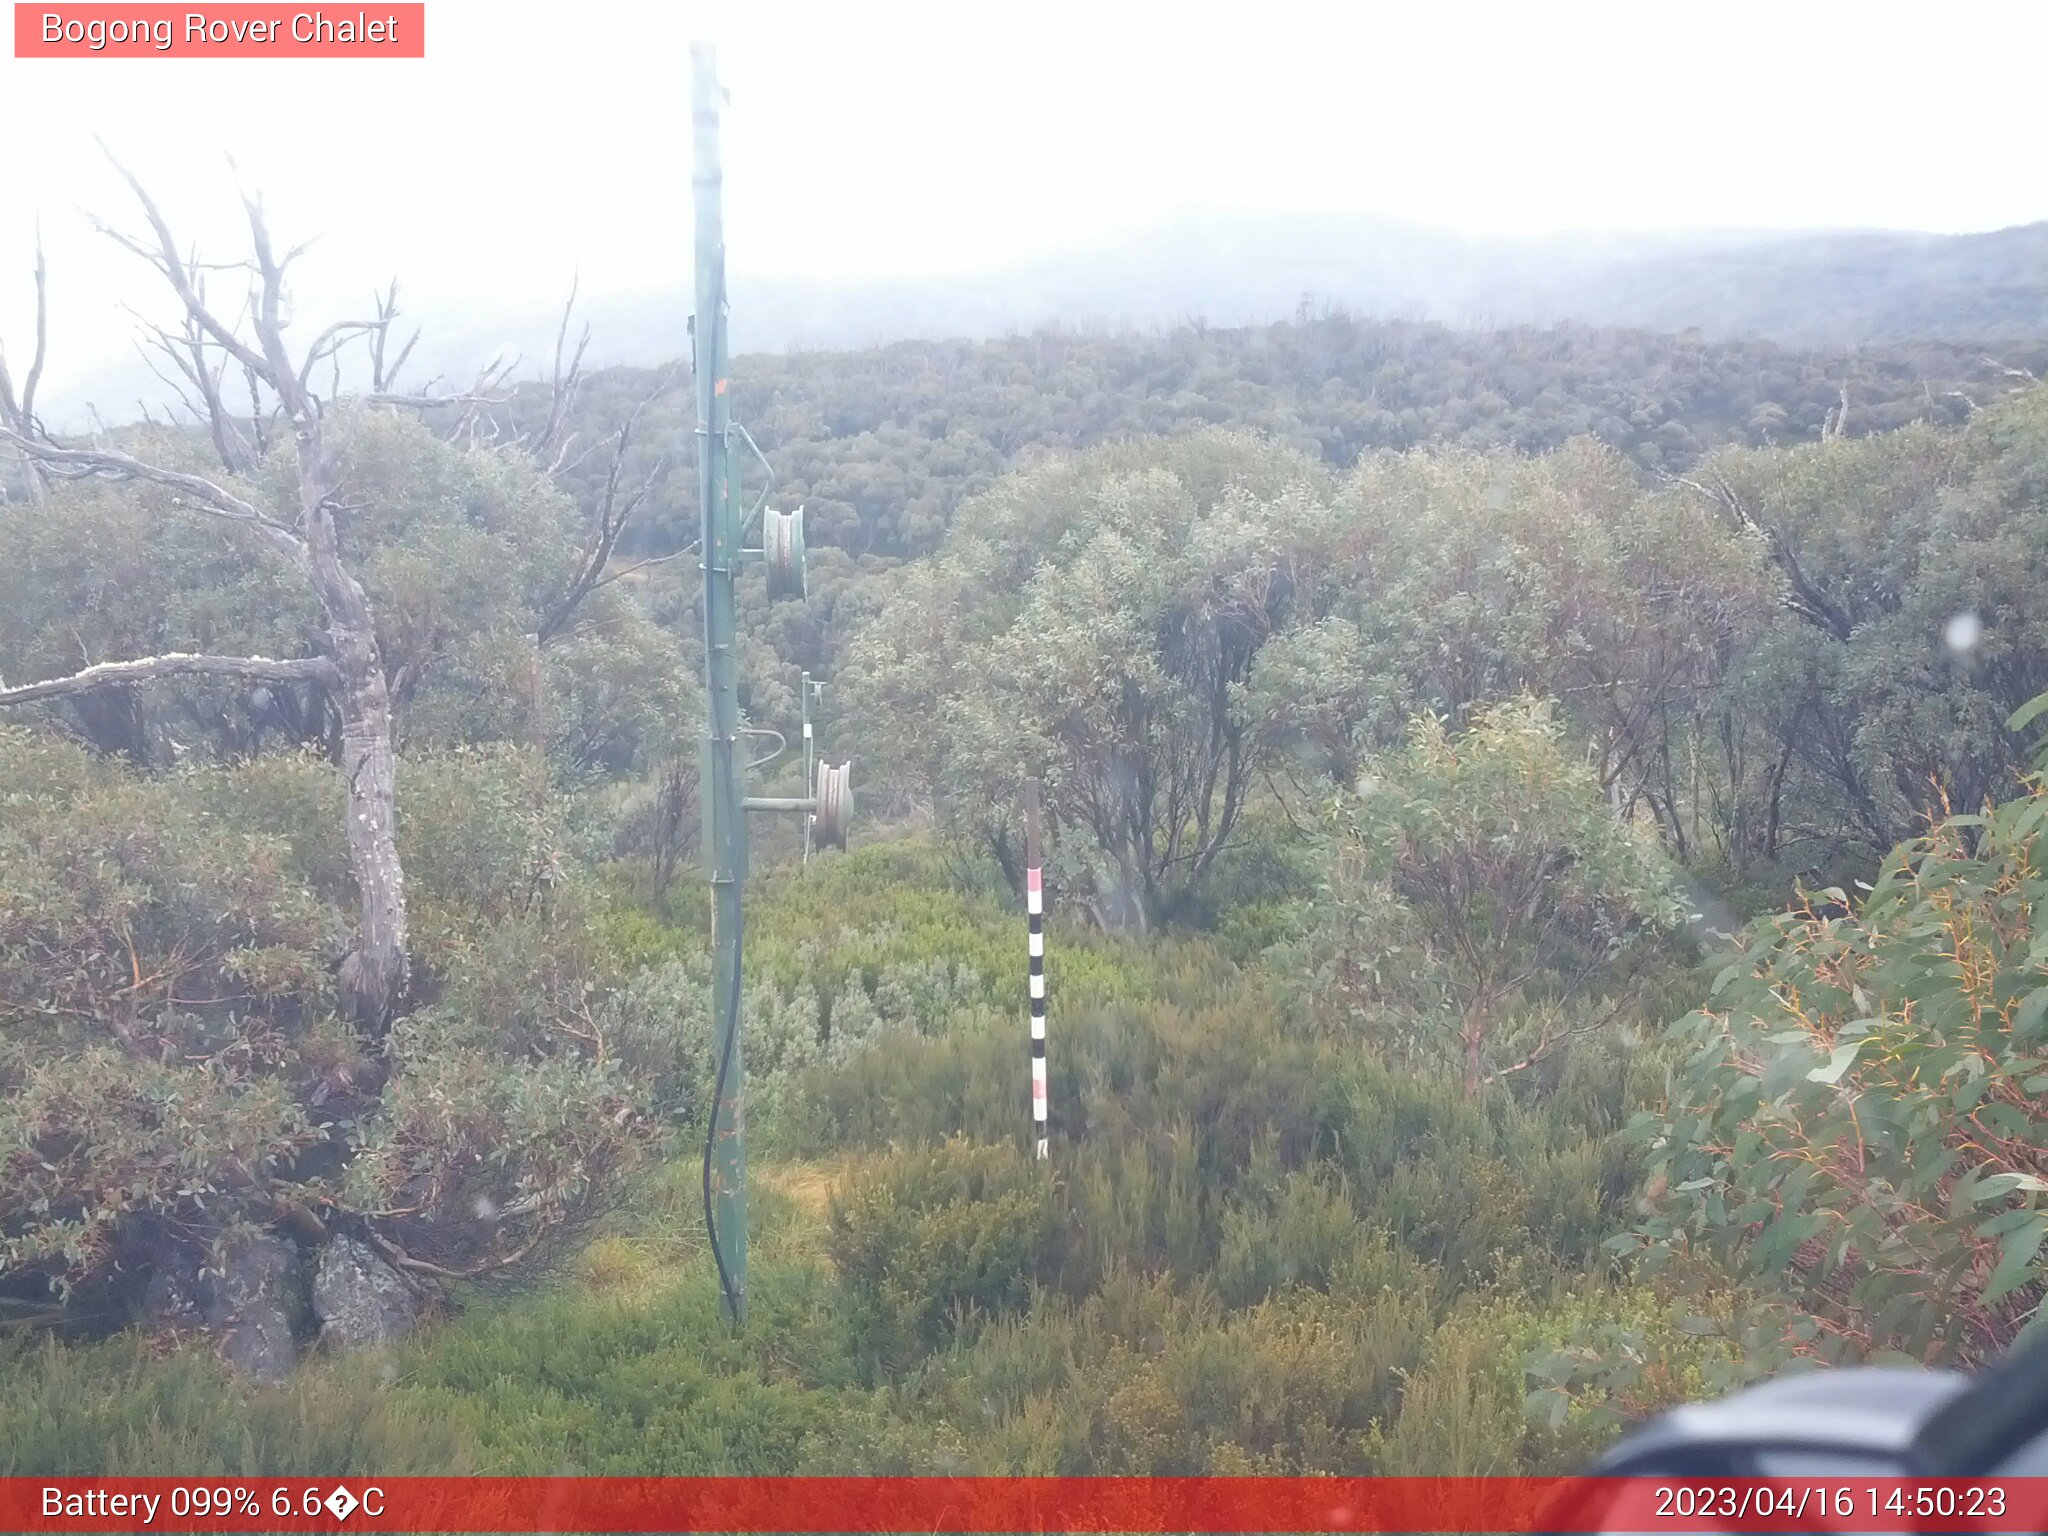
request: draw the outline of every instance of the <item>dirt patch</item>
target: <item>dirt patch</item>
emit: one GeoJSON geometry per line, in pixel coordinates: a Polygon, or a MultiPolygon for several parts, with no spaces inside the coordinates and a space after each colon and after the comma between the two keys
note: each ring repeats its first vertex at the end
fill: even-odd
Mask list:
{"type": "Polygon", "coordinates": [[[809,1215],[822,1221],[828,1214],[833,1190],[843,1184],[854,1167],[854,1159],[842,1158],[816,1161],[796,1161],[756,1167],[752,1172],[761,1183],[784,1195],[809,1215]]]}

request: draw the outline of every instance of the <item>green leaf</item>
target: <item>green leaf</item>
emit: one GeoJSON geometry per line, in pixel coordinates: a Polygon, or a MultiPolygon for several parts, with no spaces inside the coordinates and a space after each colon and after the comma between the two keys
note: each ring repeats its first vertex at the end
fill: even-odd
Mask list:
{"type": "Polygon", "coordinates": [[[1811,1073],[1812,1053],[1796,1046],[1783,1048],[1766,1066],[1760,1089],[1763,1098],[1769,1102],[1780,1099],[1811,1073]]]}
{"type": "Polygon", "coordinates": [[[2048,1031],[2048,985],[2035,987],[2015,1011],[2012,1019],[2011,1032],[2015,1040],[2030,1043],[2048,1031]]]}
{"type": "Polygon", "coordinates": [[[1826,1065],[1812,1070],[1806,1074],[1807,1080],[1831,1085],[1837,1083],[1855,1059],[1865,1041],[1858,1040],[1836,1047],[1826,1065]]]}
{"type": "Polygon", "coordinates": [[[2016,732],[2024,730],[2045,712],[2048,712],[2048,693],[2042,693],[2024,704],[2009,717],[2005,725],[2008,730],[2016,732]]]}
{"type": "Polygon", "coordinates": [[[2037,1213],[2027,1209],[2013,1209],[1998,1214],[1980,1223],[1975,1230],[1977,1236],[1989,1239],[2003,1237],[2036,1219],[2037,1213]]]}
{"type": "Polygon", "coordinates": [[[1990,1276],[1981,1297],[1983,1304],[1991,1304],[2028,1281],[2032,1264],[2048,1232],[2048,1215],[2038,1215],[2028,1225],[2007,1235],[2002,1242],[2000,1260],[1990,1276]]]}
{"type": "Polygon", "coordinates": [[[1979,1198],[1979,1187],[1983,1178],[1982,1167],[1973,1167],[1964,1173],[1950,1189],[1948,1200],[1948,1214],[1953,1218],[1974,1208],[1979,1198]]]}
{"type": "Polygon", "coordinates": [[[2013,1341],[2011,1349],[2016,1350],[2036,1342],[2048,1331],[2048,1308],[2037,1308],[2013,1341]]]}

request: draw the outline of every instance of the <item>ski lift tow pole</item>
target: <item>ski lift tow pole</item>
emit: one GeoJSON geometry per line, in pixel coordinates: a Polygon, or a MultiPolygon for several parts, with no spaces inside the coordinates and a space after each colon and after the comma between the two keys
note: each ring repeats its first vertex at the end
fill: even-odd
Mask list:
{"type": "Polygon", "coordinates": [[[852,812],[850,764],[815,764],[810,706],[818,691],[805,677],[802,704],[806,796],[788,799],[746,797],[746,775],[780,756],[786,745],[779,732],[747,726],[741,709],[736,606],[738,568],[762,561],[771,598],[802,597],[807,593],[802,507],[782,513],[766,507],[774,482],[766,458],[745,428],[731,421],[730,363],[722,202],[721,105],[715,50],[705,42],[692,43],[692,100],[695,278],[690,340],[694,373],[707,710],[700,774],[704,830],[701,850],[712,894],[713,994],[717,1062],[703,1153],[703,1209],[725,1314],[735,1326],[746,1319],[747,1240],[741,987],[742,891],[748,869],[745,811],[794,811],[806,814],[806,856],[813,839],[843,849],[852,812]],[[751,507],[743,507],[737,466],[732,463],[733,438],[744,444],[764,472],[762,491],[751,507]],[[775,738],[778,749],[767,758],[749,761],[741,748],[746,738],[775,738]],[[759,517],[763,543],[748,548],[747,535],[759,517]]]}

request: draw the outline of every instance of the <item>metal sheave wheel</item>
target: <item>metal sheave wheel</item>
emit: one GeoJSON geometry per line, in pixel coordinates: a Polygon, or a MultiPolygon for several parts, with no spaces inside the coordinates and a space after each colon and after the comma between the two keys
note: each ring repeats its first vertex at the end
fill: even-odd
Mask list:
{"type": "Polygon", "coordinates": [[[763,536],[766,560],[768,593],[771,598],[803,598],[807,591],[803,510],[800,506],[789,512],[768,511],[764,513],[763,536]]]}
{"type": "Polygon", "coordinates": [[[851,762],[835,767],[822,763],[818,764],[816,792],[817,809],[814,814],[813,831],[819,845],[846,849],[848,829],[853,813],[851,782],[851,762]]]}

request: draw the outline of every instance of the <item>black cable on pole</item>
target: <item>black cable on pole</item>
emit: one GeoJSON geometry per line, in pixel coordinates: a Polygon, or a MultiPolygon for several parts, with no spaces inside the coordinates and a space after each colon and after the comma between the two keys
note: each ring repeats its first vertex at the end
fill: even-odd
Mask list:
{"type": "Polygon", "coordinates": [[[717,1230],[712,1185],[712,1166],[721,1110],[733,1052],[738,1040],[740,1000],[740,920],[735,913],[731,987],[728,992],[729,1008],[723,1031],[724,1041],[715,1077],[714,1090],[702,1160],[702,1193],[707,1233],[723,1296],[733,1316],[738,1317],[739,1300],[725,1261],[717,1230]]]}
{"type": "MultiPolygon", "coordinates": [[[[741,1302],[725,1259],[716,1224],[712,1183],[712,1168],[720,1120],[733,1054],[739,1040],[743,938],[741,902],[734,900],[732,916],[731,970],[726,1017],[720,1022],[722,1038],[702,1161],[702,1194],[707,1233],[720,1285],[730,1315],[737,1319],[741,1302]]],[[[712,751],[713,793],[725,797],[716,803],[730,804],[732,759],[726,743],[721,743],[712,751]]],[[[729,868],[727,878],[737,880],[738,870],[729,868]]],[[[714,897],[714,925],[718,919],[717,903],[714,897]]]]}

